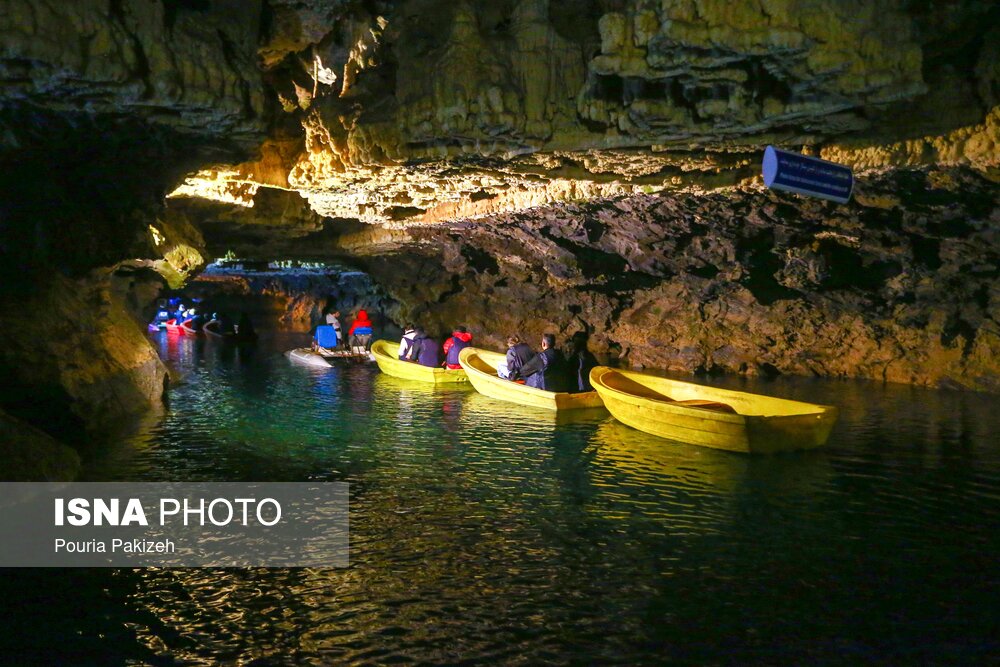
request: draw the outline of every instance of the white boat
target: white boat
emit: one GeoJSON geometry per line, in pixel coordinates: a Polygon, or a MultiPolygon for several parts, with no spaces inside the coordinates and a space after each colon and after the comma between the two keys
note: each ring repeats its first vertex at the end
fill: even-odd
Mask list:
{"type": "Polygon", "coordinates": [[[330,350],[326,349],[314,350],[310,348],[297,348],[284,353],[291,361],[305,365],[317,367],[330,367],[335,361],[349,359],[364,361],[374,361],[371,353],[359,348],[355,350],[330,350]]]}

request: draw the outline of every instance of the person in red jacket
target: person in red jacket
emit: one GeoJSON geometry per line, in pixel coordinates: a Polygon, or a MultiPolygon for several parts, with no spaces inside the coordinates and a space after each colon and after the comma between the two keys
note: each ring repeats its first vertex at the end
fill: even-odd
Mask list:
{"type": "Polygon", "coordinates": [[[465,326],[457,326],[451,337],[444,342],[443,349],[446,356],[446,367],[449,369],[461,369],[458,358],[461,350],[471,345],[472,336],[465,326]]]}
{"type": "Polygon", "coordinates": [[[349,330],[349,336],[351,343],[352,350],[357,347],[362,347],[367,351],[371,341],[373,333],[372,324],[365,309],[359,309],[358,313],[349,330]]]}

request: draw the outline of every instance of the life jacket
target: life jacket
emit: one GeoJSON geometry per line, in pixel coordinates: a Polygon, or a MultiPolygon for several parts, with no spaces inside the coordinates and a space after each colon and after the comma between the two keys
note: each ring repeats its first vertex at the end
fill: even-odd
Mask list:
{"type": "Polygon", "coordinates": [[[440,346],[430,337],[424,336],[415,339],[414,344],[417,348],[417,356],[416,360],[420,365],[430,367],[440,367],[441,363],[441,357],[440,346]]]}
{"type": "Polygon", "coordinates": [[[363,309],[358,311],[357,317],[354,321],[349,331],[349,335],[369,335],[373,334],[372,322],[369,319],[367,312],[363,309]]]}
{"type": "Polygon", "coordinates": [[[444,344],[444,350],[446,354],[446,364],[449,369],[460,369],[459,358],[459,354],[461,350],[471,345],[472,335],[467,332],[460,332],[456,331],[444,344]]]}

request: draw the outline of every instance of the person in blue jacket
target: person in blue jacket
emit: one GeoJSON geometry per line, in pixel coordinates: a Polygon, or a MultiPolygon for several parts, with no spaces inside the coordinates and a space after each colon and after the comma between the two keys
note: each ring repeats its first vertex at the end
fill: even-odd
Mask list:
{"type": "Polygon", "coordinates": [[[472,335],[465,326],[459,325],[453,332],[452,336],[447,339],[443,346],[443,351],[446,356],[445,364],[447,369],[456,370],[461,369],[459,362],[459,354],[462,349],[471,345],[472,335]]]}
{"type": "Polygon", "coordinates": [[[505,360],[498,365],[498,376],[503,379],[511,379],[512,374],[520,370],[535,354],[529,345],[521,341],[519,335],[513,334],[507,338],[508,348],[505,360]]]}
{"type": "Polygon", "coordinates": [[[542,335],[541,350],[522,367],[512,375],[512,379],[524,378],[526,385],[543,390],[557,392],[566,391],[566,374],[565,361],[562,354],[556,349],[556,343],[554,334],[547,333],[542,335]]]}

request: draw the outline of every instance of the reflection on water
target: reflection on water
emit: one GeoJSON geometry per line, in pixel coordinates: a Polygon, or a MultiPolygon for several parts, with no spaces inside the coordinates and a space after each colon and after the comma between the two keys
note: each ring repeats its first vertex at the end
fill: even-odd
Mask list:
{"type": "Polygon", "coordinates": [[[3,577],[1,594],[24,609],[12,625],[22,662],[32,649],[40,662],[143,661],[156,664],[277,663],[499,662],[649,664],[668,660],[698,664],[835,662],[983,662],[996,654],[1000,488],[1000,425],[995,398],[852,382],[731,380],[729,386],[841,406],[841,418],[826,449],[760,458],[667,442],[625,427],[601,412],[560,415],[495,401],[466,388],[442,388],[386,377],[369,365],[348,363],[326,370],[291,365],[279,353],[302,342],[285,336],[247,349],[163,336],[162,349],[182,376],[167,414],[125,441],[107,445],[86,471],[90,479],[201,480],[339,480],[351,482],[352,566],[341,570],[204,570],[26,571],[3,577]]]}

